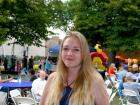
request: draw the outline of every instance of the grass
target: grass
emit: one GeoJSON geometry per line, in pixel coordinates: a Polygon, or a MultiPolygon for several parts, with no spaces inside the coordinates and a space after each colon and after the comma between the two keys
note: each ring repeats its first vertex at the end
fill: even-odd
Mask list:
{"type": "Polygon", "coordinates": [[[113,100],[110,104],[111,105],[119,105],[120,102],[119,97],[117,94],[116,95],[113,100]]]}

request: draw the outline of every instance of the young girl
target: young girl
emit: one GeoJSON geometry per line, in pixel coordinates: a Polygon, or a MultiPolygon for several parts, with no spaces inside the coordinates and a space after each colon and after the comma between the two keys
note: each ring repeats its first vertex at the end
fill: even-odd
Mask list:
{"type": "Polygon", "coordinates": [[[85,37],[79,32],[71,32],[67,34],[67,35],[63,40],[62,42],[57,65],[56,72],[52,73],[49,77],[41,99],[40,105],[109,105],[108,96],[108,95],[105,88],[104,82],[102,78],[98,72],[97,74],[97,72],[93,66],[91,58],[89,52],[88,44],[85,37]]]}

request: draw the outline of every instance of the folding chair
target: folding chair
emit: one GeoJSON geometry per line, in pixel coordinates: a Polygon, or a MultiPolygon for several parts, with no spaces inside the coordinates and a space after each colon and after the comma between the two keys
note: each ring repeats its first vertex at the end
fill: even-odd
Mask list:
{"type": "Polygon", "coordinates": [[[107,92],[109,96],[109,103],[111,103],[115,97],[117,92],[115,89],[111,88],[106,88],[107,90],[107,92]]]}
{"type": "Polygon", "coordinates": [[[0,94],[0,98],[1,102],[0,100],[0,105],[8,105],[6,104],[7,102],[7,93],[6,92],[2,92],[1,90],[0,94]]]}
{"type": "Polygon", "coordinates": [[[110,84],[111,86],[111,84],[110,80],[106,79],[108,80],[105,80],[105,83],[106,87],[109,87],[110,84]]]}
{"type": "Polygon", "coordinates": [[[10,93],[10,97],[14,103],[16,105],[16,103],[14,97],[16,97],[21,96],[21,92],[17,89],[13,89],[15,90],[11,90],[10,93]]]}
{"type": "Polygon", "coordinates": [[[140,105],[140,100],[138,95],[135,91],[126,89],[123,90],[124,97],[127,103],[127,105],[140,105]]]}
{"type": "Polygon", "coordinates": [[[21,96],[21,92],[17,89],[12,90],[10,91],[10,95],[15,105],[37,105],[36,101],[34,99],[27,97],[23,97],[21,96]]]}
{"type": "Polygon", "coordinates": [[[109,86],[106,87],[111,86],[112,89],[114,86],[113,81],[108,77],[108,73],[106,72],[105,71],[106,81],[105,79],[105,84],[109,86]]]}
{"type": "Polygon", "coordinates": [[[31,93],[32,97],[35,101],[38,105],[39,104],[39,100],[36,98],[35,94],[31,88],[31,93]]]}
{"type": "Polygon", "coordinates": [[[21,97],[14,97],[15,103],[15,105],[37,105],[37,104],[34,99],[33,99],[29,97],[23,97],[19,96],[21,97]]]}
{"type": "Polygon", "coordinates": [[[109,88],[107,88],[107,92],[109,96],[109,99],[111,95],[113,91],[113,90],[109,88]]]}
{"type": "Polygon", "coordinates": [[[11,90],[10,93],[11,98],[14,97],[21,96],[21,92],[17,89],[13,89],[15,90],[11,90]]]}

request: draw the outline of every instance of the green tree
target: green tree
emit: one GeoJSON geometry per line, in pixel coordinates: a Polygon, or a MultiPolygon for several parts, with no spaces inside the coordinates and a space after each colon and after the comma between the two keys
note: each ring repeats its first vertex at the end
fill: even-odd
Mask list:
{"type": "Polygon", "coordinates": [[[68,10],[70,14],[71,20],[72,21],[74,26],[73,27],[72,29],[75,30],[77,30],[83,33],[86,37],[90,45],[92,45],[92,46],[98,43],[99,43],[103,46],[105,46],[105,39],[103,35],[102,36],[102,31],[105,31],[101,28],[105,23],[105,16],[103,12],[105,8],[104,2],[100,1],[102,0],[95,1],[97,0],[71,0],[70,2],[69,0],[68,6],[68,10]],[[76,4],[78,5],[75,5],[76,4]]]}
{"type": "Polygon", "coordinates": [[[74,27],[73,29],[81,32],[85,35],[88,40],[90,44],[95,45],[95,43],[100,43],[102,46],[110,51],[116,52],[117,51],[133,51],[137,49],[140,49],[139,38],[140,40],[140,9],[139,4],[140,6],[140,1],[136,0],[88,0],[70,0],[68,4],[69,12],[70,10],[70,15],[72,16],[71,20],[73,21],[74,27]],[[76,5],[73,4],[78,4],[76,5]]]}
{"type": "Polygon", "coordinates": [[[140,14],[140,1],[138,0],[111,0],[110,2],[106,4],[106,9],[105,13],[106,19],[104,30],[104,35],[106,38],[106,42],[108,49],[112,50],[113,51],[133,51],[137,49],[140,49],[140,14]]]}
{"type": "MultiPolygon", "coordinates": [[[[116,58],[114,57],[117,51],[121,51],[128,52],[134,51],[138,49],[140,49],[140,43],[139,45],[140,39],[140,5],[140,1],[138,0],[70,0],[68,4],[68,11],[71,18],[70,18],[73,23],[73,28],[71,29],[77,30],[83,33],[86,37],[91,45],[95,45],[96,43],[100,43],[104,49],[105,48],[107,50],[112,52],[112,58],[116,58]]],[[[113,61],[115,59],[112,59],[112,63],[113,61]]]]}
{"type": "Polygon", "coordinates": [[[16,42],[22,45],[26,44],[24,43],[31,45],[31,44],[40,45],[38,44],[42,41],[40,40],[46,38],[47,31],[46,26],[46,15],[45,11],[46,7],[43,0],[1,0],[0,5],[0,9],[1,13],[0,16],[4,18],[0,21],[1,25],[1,30],[5,30],[4,32],[0,33],[3,40],[4,39],[9,39],[13,38],[16,39],[16,42]]]}
{"type": "Polygon", "coordinates": [[[65,26],[65,22],[63,18],[64,18],[63,13],[65,13],[61,10],[64,10],[62,1],[56,0],[48,1],[44,0],[0,0],[0,39],[3,40],[15,39],[16,43],[23,45],[25,44],[32,45],[32,44],[38,46],[41,44],[41,40],[47,39],[47,36],[51,34],[54,34],[48,29],[51,27],[57,28],[63,26],[61,25],[65,26]]]}

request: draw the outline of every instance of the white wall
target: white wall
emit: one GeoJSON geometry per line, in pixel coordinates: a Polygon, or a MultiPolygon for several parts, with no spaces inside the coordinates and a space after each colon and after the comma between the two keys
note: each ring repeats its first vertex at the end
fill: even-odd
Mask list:
{"type": "MultiPolygon", "coordinates": [[[[29,46],[28,53],[28,57],[32,56],[30,55],[36,56],[37,55],[41,56],[45,56],[45,47],[39,47],[33,46],[29,46]]],[[[12,40],[8,41],[4,44],[1,46],[0,47],[0,55],[4,55],[2,54],[7,55],[12,55],[13,54],[12,50],[13,48],[13,44],[9,45],[7,44],[9,43],[13,43],[14,41],[15,40],[12,40]]],[[[26,47],[15,44],[14,51],[14,55],[18,56],[19,57],[23,57],[23,53],[25,49],[26,51],[26,47]]],[[[54,29],[50,28],[50,30],[51,30],[55,33],[57,34],[53,36],[60,36],[58,37],[61,39],[63,39],[64,38],[66,33],[58,29],[54,29]]],[[[45,42],[42,42],[42,45],[45,45],[45,42]]],[[[51,37],[52,37],[52,36],[48,36],[51,37]]]]}
{"type": "MultiPolygon", "coordinates": [[[[45,48],[43,47],[29,46],[28,51],[28,57],[32,56],[30,55],[36,56],[37,55],[41,56],[45,56],[45,48]]],[[[1,46],[0,47],[0,55],[12,55],[13,53],[13,44],[8,45],[8,43],[12,43],[14,41],[9,41],[7,42],[1,46]]],[[[18,57],[23,57],[23,54],[24,50],[27,50],[27,47],[22,46],[15,44],[14,49],[14,55],[16,55],[18,57]]]]}

